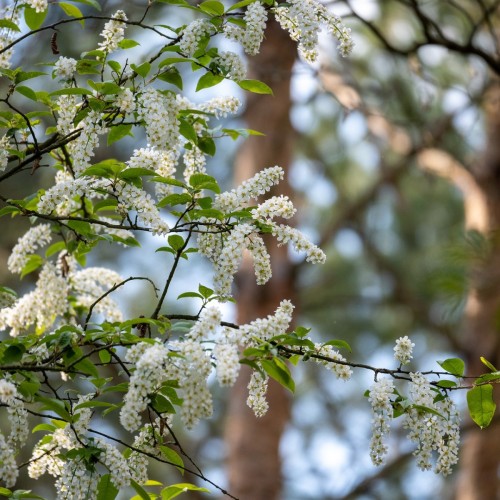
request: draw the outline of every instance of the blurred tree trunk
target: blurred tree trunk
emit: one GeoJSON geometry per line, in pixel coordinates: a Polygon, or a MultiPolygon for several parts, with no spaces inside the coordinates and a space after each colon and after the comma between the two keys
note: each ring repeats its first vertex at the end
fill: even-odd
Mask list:
{"type": "MultiPolygon", "coordinates": [[[[270,407],[267,415],[259,419],[246,405],[249,371],[244,368],[231,394],[227,418],[225,436],[228,453],[229,492],[242,500],[272,500],[280,497],[281,487],[281,463],[279,453],[279,442],[289,416],[289,399],[283,388],[273,381],[269,383],[268,399],[270,407]]],[[[245,116],[248,127],[266,133],[265,137],[251,137],[244,143],[236,159],[235,179],[238,184],[266,167],[278,165],[286,170],[292,158],[293,132],[289,119],[290,105],[290,82],[292,67],[296,58],[295,45],[274,21],[269,24],[260,54],[250,60],[250,77],[262,80],[272,87],[275,96],[249,95],[245,116]]],[[[286,247],[279,248],[270,241],[266,241],[271,258],[273,277],[266,286],[256,286],[252,262],[244,258],[242,269],[237,278],[238,320],[240,324],[273,313],[281,300],[287,298],[294,302],[294,280],[292,268],[288,260],[286,247]]],[[[283,181],[272,194],[289,194],[288,184],[283,181]]]]}
{"type": "MultiPolygon", "coordinates": [[[[485,98],[485,107],[487,140],[484,153],[472,173],[481,195],[468,208],[466,199],[466,213],[479,209],[483,214],[483,227],[476,227],[488,240],[489,246],[487,255],[474,267],[471,285],[466,306],[464,339],[466,348],[469,374],[475,375],[485,372],[486,368],[479,359],[483,356],[500,369],[500,82],[496,81],[485,98]]],[[[488,429],[473,428],[464,437],[456,500],[492,500],[500,498],[500,482],[498,473],[500,466],[500,422],[497,417],[488,429]]],[[[495,386],[497,408],[500,408],[499,385],[495,386]]]]}

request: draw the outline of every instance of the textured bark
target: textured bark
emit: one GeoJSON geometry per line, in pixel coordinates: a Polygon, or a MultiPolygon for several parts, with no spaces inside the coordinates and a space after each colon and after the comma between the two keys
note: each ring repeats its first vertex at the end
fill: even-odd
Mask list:
{"type": "MultiPolygon", "coordinates": [[[[272,381],[269,385],[268,398],[270,407],[266,416],[258,419],[246,405],[249,370],[243,369],[237,383],[232,391],[228,412],[225,435],[228,454],[229,491],[241,500],[272,500],[280,497],[281,487],[281,463],[279,453],[279,442],[289,415],[289,399],[283,388],[272,381]]],[[[245,115],[248,127],[265,133],[266,137],[252,137],[247,140],[239,152],[236,162],[235,180],[239,183],[266,167],[279,165],[286,170],[291,160],[293,141],[293,133],[289,118],[290,104],[290,80],[292,67],[295,59],[295,45],[274,21],[269,26],[259,55],[251,60],[251,77],[264,81],[274,89],[274,96],[250,95],[245,115]]],[[[288,260],[286,247],[279,248],[267,241],[274,276],[266,286],[256,286],[252,263],[245,259],[236,281],[238,304],[238,323],[245,323],[273,312],[283,298],[294,299],[294,282],[292,268],[288,260]]],[[[273,194],[288,194],[287,182],[282,182],[273,194]]]]}
{"type": "MultiPolygon", "coordinates": [[[[489,252],[473,269],[472,282],[466,305],[464,337],[469,373],[475,375],[485,372],[487,368],[480,362],[480,356],[484,356],[498,368],[500,364],[500,133],[500,84],[496,83],[486,97],[485,106],[487,125],[487,141],[483,157],[474,170],[473,174],[483,199],[477,201],[486,207],[483,233],[488,239],[490,245],[489,252]]],[[[457,491],[455,496],[456,500],[491,500],[500,499],[500,482],[498,473],[500,466],[500,423],[497,418],[488,429],[482,430],[475,428],[466,434],[463,445],[457,491]]],[[[499,385],[495,386],[497,408],[500,408],[499,385]]]]}

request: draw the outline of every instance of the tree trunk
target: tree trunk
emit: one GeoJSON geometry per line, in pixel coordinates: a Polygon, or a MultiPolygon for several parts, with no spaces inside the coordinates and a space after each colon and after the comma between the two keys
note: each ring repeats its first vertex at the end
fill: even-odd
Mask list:
{"type": "MultiPolygon", "coordinates": [[[[500,84],[496,82],[486,97],[486,109],[487,142],[483,157],[474,170],[473,174],[483,198],[476,203],[482,204],[485,218],[481,232],[488,240],[489,246],[487,255],[479,261],[472,271],[471,285],[466,305],[464,331],[468,370],[471,375],[483,374],[487,369],[479,359],[483,356],[500,369],[500,135],[500,84]]],[[[490,500],[500,499],[500,482],[498,473],[500,466],[500,422],[498,418],[486,429],[473,428],[464,436],[456,500],[490,500]]],[[[497,408],[500,408],[499,385],[495,386],[497,408]]],[[[474,210],[474,206],[470,206],[468,210],[474,210]]]]}
{"type": "MultiPolygon", "coordinates": [[[[281,486],[281,462],[279,454],[279,442],[289,415],[289,398],[282,387],[270,380],[268,393],[269,411],[264,417],[258,419],[246,405],[247,391],[250,370],[244,368],[231,394],[225,433],[228,455],[229,492],[241,500],[272,500],[280,498],[281,486]]],[[[245,116],[248,127],[266,133],[265,137],[251,137],[244,143],[237,157],[235,174],[236,182],[240,183],[266,167],[278,165],[286,170],[292,157],[293,133],[289,118],[290,106],[290,82],[292,66],[295,60],[295,45],[274,21],[269,24],[260,54],[250,61],[251,78],[262,80],[272,87],[275,96],[249,95],[245,116]]],[[[267,239],[273,273],[273,277],[266,286],[256,285],[251,262],[244,260],[241,271],[236,279],[238,306],[238,322],[242,324],[274,312],[280,301],[285,298],[294,300],[294,281],[292,269],[287,257],[287,247],[277,247],[267,239]]],[[[287,182],[283,181],[272,194],[289,194],[287,182]]]]}

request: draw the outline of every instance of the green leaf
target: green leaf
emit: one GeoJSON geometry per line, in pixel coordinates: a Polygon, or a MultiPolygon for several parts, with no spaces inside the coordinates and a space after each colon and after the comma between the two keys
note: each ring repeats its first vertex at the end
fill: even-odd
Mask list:
{"type": "Polygon", "coordinates": [[[47,410],[51,411],[55,413],[66,421],[69,422],[73,419],[68,412],[63,402],[59,400],[52,399],[39,396],[37,396],[36,399],[38,402],[42,403],[42,410],[47,410]]]}
{"type": "Polygon", "coordinates": [[[188,140],[195,144],[199,143],[198,142],[198,139],[197,134],[192,124],[189,123],[189,122],[182,118],[180,118],[179,123],[179,130],[180,134],[188,140]]]}
{"type": "MultiPolygon", "coordinates": [[[[67,15],[74,18],[78,18],[83,17],[83,15],[79,8],[74,5],[65,2],[61,2],[57,4],[67,15]]],[[[84,24],[84,20],[79,21],[83,27],[84,24]]]]}
{"type": "Polygon", "coordinates": [[[72,0],[76,3],[79,3],[91,6],[95,8],[100,11],[101,9],[101,7],[98,1],[99,0],[72,0]]]}
{"type": "Polygon", "coordinates": [[[181,90],[183,89],[183,81],[181,76],[177,68],[172,67],[168,70],[162,73],[157,76],[158,79],[166,82],[176,86],[181,90]]]}
{"type": "Polygon", "coordinates": [[[124,49],[129,49],[140,45],[140,43],[134,40],[130,39],[124,39],[119,42],[119,48],[124,49]]]}
{"type": "Polygon", "coordinates": [[[196,486],[189,483],[177,483],[179,484],[172,485],[165,488],[161,492],[161,500],[170,500],[176,497],[185,492],[190,491],[195,491],[211,493],[208,489],[196,486]]]}
{"type": "Polygon", "coordinates": [[[41,423],[43,424],[39,424],[33,428],[31,432],[33,433],[41,431],[47,431],[52,433],[56,429],[54,425],[46,423],[41,423]]]}
{"type": "Polygon", "coordinates": [[[142,500],[151,500],[150,496],[149,495],[135,480],[131,479],[131,485],[142,500]]]}
{"type": "Polygon", "coordinates": [[[160,445],[159,448],[163,455],[166,460],[170,462],[175,466],[176,466],[182,475],[184,472],[184,463],[182,459],[176,451],[166,446],[160,445]]]}
{"type": "Polygon", "coordinates": [[[262,82],[258,80],[253,80],[249,79],[247,80],[243,80],[236,83],[243,89],[247,90],[253,93],[262,94],[273,94],[272,90],[269,86],[262,82]]]}
{"type": "Polygon", "coordinates": [[[2,487],[0,487],[0,494],[6,496],[6,497],[10,497],[12,493],[12,491],[6,488],[2,487]]]}
{"type": "Polygon", "coordinates": [[[19,93],[28,98],[36,102],[37,100],[37,96],[35,92],[31,88],[24,86],[16,86],[15,90],[19,93]]]}
{"type": "Polygon", "coordinates": [[[127,168],[119,173],[117,177],[124,180],[144,176],[154,176],[158,174],[153,170],[140,167],[134,167],[132,168],[127,168]]]}
{"type": "Polygon", "coordinates": [[[185,243],[183,237],[179,235],[175,234],[173,234],[168,237],[168,242],[171,247],[176,251],[179,251],[185,243]]]}
{"type": "Polygon", "coordinates": [[[203,89],[209,88],[214,86],[224,80],[224,76],[218,74],[214,74],[210,72],[208,72],[200,78],[197,84],[196,89],[197,92],[203,89]]]}
{"type": "Polygon", "coordinates": [[[64,241],[60,241],[53,244],[48,247],[45,253],[46,258],[48,258],[57,253],[58,253],[66,248],[66,245],[64,241]]]}
{"type": "Polygon", "coordinates": [[[201,284],[200,283],[198,289],[201,295],[206,299],[210,298],[214,293],[214,290],[201,284]]]}
{"type": "Polygon", "coordinates": [[[25,351],[25,347],[21,344],[19,345],[11,345],[7,347],[3,353],[2,362],[7,365],[12,364],[19,362],[22,358],[25,351]]]}
{"type": "Polygon", "coordinates": [[[495,413],[496,405],[493,399],[493,388],[491,384],[476,386],[467,392],[467,403],[471,418],[481,429],[487,427],[490,423],[495,413]]]}
{"type": "Polygon", "coordinates": [[[492,363],[491,363],[483,357],[481,355],[480,359],[483,364],[489,368],[492,372],[496,372],[498,371],[492,363]]]}
{"type": "Polygon", "coordinates": [[[35,30],[39,28],[43,23],[48,13],[48,9],[45,9],[45,11],[38,13],[31,7],[25,7],[24,12],[24,18],[27,25],[31,30],[35,30]]]}
{"type": "Polygon", "coordinates": [[[108,146],[121,139],[126,136],[134,136],[131,132],[132,124],[120,124],[111,128],[108,134],[107,141],[108,146]]]}
{"type": "Polygon", "coordinates": [[[0,28],[3,28],[8,29],[14,31],[20,32],[21,31],[19,27],[13,22],[9,20],[5,19],[0,19],[0,28]]]}
{"type": "Polygon", "coordinates": [[[239,9],[257,1],[258,0],[243,0],[239,2],[238,2],[232,6],[226,11],[229,12],[233,10],[239,9]]]}
{"type": "Polygon", "coordinates": [[[221,16],[223,15],[225,10],[224,6],[221,2],[214,0],[209,0],[202,2],[199,6],[199,8],[204,12],[210,15],[215,16],[221,16]]]}
{"type": "Polygon", "coordinates": [[[182,205],[186,204],[192,201],[192,197],[189,193],[176,194],[174,193],[163,198],[157,205],[157,207],[162,208],[166,206],[173,206],[181,204],[182,205]]]}
{"type": "Polygon", "coordinates": [[[17,73],[15,77],[15,83],[18,84],[25,81],[42,76],[46,75],[48,73],[38,71],[26,72],[20,71],[22,72],[17,73]]]}
{"type": "Polygon", "coordinates": [[[151,399],[151,403],[154,410],[160,413],[165,413],[174,414],[175,410],[171,402],[161,394],[155,394],[151,399]]]}
{"type": "Polygon", "coordinates": [[[144,78],[147,76],[151,69],[151,65],[149,62],[145,62],[138,66],[134,64],[131,64],[131,68],[139,75],[144,78]]]}
{"type": "Polygon", "coordinates": [[[277,358],[273,358],[272,360],[263,359],[260,361],[261,365],[264,370],[268,375],[293,393],[295,390],[295,384],[292,378],[288,369],[284,363],[277,358]]]}
{"type": "Polygon", "coordinates": [[[193,188],[200,189],[210,189],[218,193],[221,191],[218,187],[216,179],[211,176],[204,174],[194,174],[190,176],[189,183],[193,188]],[[213,185],[217,186],[217,190],[206,187],[209,185],[213,185]]]}
{"type": "Polygon", "coordinates": [[[464,375],[465,365],[464,361],[459,358],[449,358],[443,361],[438,361],[438,363],[444,370],[453,375],[460,377],[464,375]]]}
{"type": "Polygon", "coordinates": [[[457,383],[454,381],[448,380],[444,379],[446,380],[442,380],[438,381],[436,385],[439,387],[446,388],[452,388],[457,386],[457,383]]]}
{"type": "Polygon", "coordinates": [[[52,92],[48,95],[52,96],[71,95],[88,95],[92,94],[92,91],[88,89],[82,88],[63,88],[65,89],[60,89],[52,92]]]}
{"type": "Polygon", "coordinates": [[[202,137],[198,139],[198,148],[203,152],[211,156],[214,156],[216,152],[216,148],[215,141],[210,137],[202,137]]]}
{"type": "Polygon", "coordinates": [[[23,268],[21,275],[21,278],[34,271],[40,267],[44,262],[44,259],[40,256],[36,254],[32,254],[27,257],[27,259],[26,263],[23,268]]]}
{"type": "Polygon", "coordinates": [[[114,500],[120,491],[115,487],[115,486],[111,480],[111,474],[104,474],[100,479],[98,484],[96,500],[114,500]]]}
{"type": "Polygon", "coordinates": [[[181,293],[177,298],[198,298],[202,299],[204,297],[200,294],[195,292],[183,292],[185,293],[181,293]]]}
{"type": "Polygon", "coordinates": [[[325,346],[329,345],[335,347],[339,349],[345,349],[349,351],[349,352],[353,352],[350,346],[346,341],[340,340],[332,340],[322,344],[325,346]]]}

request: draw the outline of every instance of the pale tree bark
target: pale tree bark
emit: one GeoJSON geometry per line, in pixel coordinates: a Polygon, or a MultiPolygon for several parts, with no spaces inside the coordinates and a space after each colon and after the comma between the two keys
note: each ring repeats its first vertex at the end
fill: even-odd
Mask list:
{"type": "MultiPolygon", "coordinates": [[[[246,405],[249,371],[244,367],[231,394],[225,430],[228,460],[229,491],[241,500],[272,500],[280,498],[282,484],[279,448],[280,439],[289,416],[290,407],[288,395],[282,387],[270,380],[268,395],[269,411],[264,417],[258,419],[246,405]]],[[[259,55],[251,59],[250,68],[251,78],[262,80],[272,87],[275,96],[250,95],[248,99],[245,116],[248,127],[266,133],[265,137],[249,137],[237,155],[235,176],[237,184],[266,167],[278,165],[286,170],[291,161],[293,145],[293,131],[289,120],[290,104],[290,82],[292,67],[296,56],[295,45],[273,20],[266,29],[266,37],[259,55]]],[[[246,258],[236,280],[238,307],[238,323],[246,323],[258,317],[264,317],[274,312],[280,301],[285,298],[294,300],[294,280],[292,267],[288,260],[286,247],[278,247],[268,239],[268,248],[271,258],[273,277],[265,286],[256,286],[251,262],[246,258]]],[[[272,194],[290,194],[286,181],[282,181],[272,194]]]]}
{"type": "MultiPolygon", "coordinates": [[[[471,269],[470,282],[463,323],[462,342],[466,356],[468,374],[476,376],[488,370],[479,359],[482,355],[499,369],[500,365],[500,84],[495,83],[485,98],[485,111],[487,134],[485,149],[482,157],[469,172],[449,154],[437,149],[424,150],[418,157],[421,167],[449,180],[461,190],[464,198],[465,229],[480,232],[487,244],[480,258],[475,258],[471,269]]],[[[460,460],[458,481],[455,496],[455,500],[491,500],[500,499],[500,484],[498,472],[500,465],[500,424],[497,418],[487,429],[481,430],[467,421],[460,460]]],[[[500,406],[499,389],[495,387],[497,406],[500,406]]]]}
{"type": "MultiPolygon", "coordinates": [[[[489,250],[485,258],[478,263],[473,270],[471,287],[466,304],[464,334],[469,372],[474,375],[486,371],[486,367],[479,360],[483,356],[500,369],[500,83],[496,82],[486,97],[485,102],[487,141],[484,154],[472,173],[483,196],[478,202],[482,204],[485,211],[484,227],[482,233],[488,238],[489,250]]],[[[463,445],[456,500],[488,500],[500,499],[500,423],[497,418],[487,429],[482,430],[476,429],[469,431],[465,437],[463,445]]],[[[500,387],[495,387],[497,408],[500,408],[500,387]]]]}

